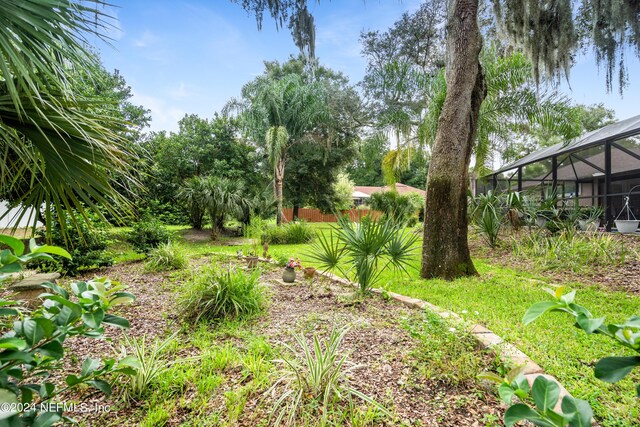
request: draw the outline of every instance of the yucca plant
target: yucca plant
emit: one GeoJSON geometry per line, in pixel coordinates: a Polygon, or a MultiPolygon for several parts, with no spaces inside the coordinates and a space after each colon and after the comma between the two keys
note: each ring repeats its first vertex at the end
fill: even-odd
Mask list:
{"type": "Polygon", "coordinates": [[[392,268],[404,273],[411,267],[411,262],[417,237],[414,233],[406,232],[403,226],[396,223],[389,219],[376,220],[365,216],[360,223],[353,222],[348,217],[342,216],[338,218],[338,226],[333,228],[328,234],[318,233],[316,242],[307,257],[318,262],[319,268],[326,271],[337,270],[345,277],[355,280],[359,285],[361,293],[365,293],[379,281],[383,272],[388,268],[392,268]]]}
{"type": "MultiPolygon", "coordinates": [[[[291,426],[296,425],[296,420],[306,411],[311,411],[313,416],[320,416],[319,425],[324,427],[328,423],[332,405],[345,401],[350,403],[354,396],[377,408],[383,414],[392,417],[390,412],[370,397],[355,389],[349,385],[348,374],[359,366],[353,365],[347,367],[347,354],[340,355],[339,348],[349,328],[333,329],[327,340],[320,339],[315,333],[313,337],[313,345],[309,346],[304,335],[294,335],[294,339],[302,353],[302,358],[285,358],[274,361],[283,365],[284,373],[265,394],[274,396],[281,393],[275,402],[272,413],[272,420],[275,416],[274,425],[278,426],[283,424],[291,426]]],[[[286,349],[293,354],[297,353],[293,348],[285,344],[286,349]]]]}
{"type": "Polygon", "coordinates": [[[243,271],[230,268],[225,271],[221,271],[213,265],[202,268],[190,279],[181,290],[182,293],[179,298],[179,304],[185,317],[197,321],[202,318],[209,319],[216,319],[247,316],[261,311],[265,301],[264,290],[259,281],[260,277],[260,271],[256,270],[249,274],[243,271]]]}
{"type": "Polygon", "coordinates": [[[180,270],[188,265],[188,260],[184,248],[169,241],[160,245],[149,252],[145,266],[147,270],[152,271],[180,270]]]}

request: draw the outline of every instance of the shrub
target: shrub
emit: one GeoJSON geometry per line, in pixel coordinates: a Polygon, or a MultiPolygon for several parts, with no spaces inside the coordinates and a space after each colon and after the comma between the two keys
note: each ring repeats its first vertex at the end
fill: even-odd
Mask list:
{"type": "Polygon", "coordinates": [[[306,221],[299,221],[286,224],[279,227],[269,227],[265,229],[261,236],[261,241],[262,243],[266,242],[270,244],[300,244],[312,242],[314,238],[314,233],[312,228],[306,221]]]}
{"type": "Polygon", "coordinates": [[[385,191],[383,192],[377,192],[373,193],[367,202],[372,209],[382,212],[384,219],[388,219],[397,224],[405,225],[413,217],[417,218],[419,211],[423,208],[424,200],[420,195],[414,193],[400,194],[395,191],[385,191]]]}
{"type": "MultiPolygon", "coordinates": [[[[75,212],[63,212],[65,225],[64,232],[57,216],[53,218],[50,230],[50,244],[65,248],[72,257],[55,260],[39,261],[35,264],[39,269],[47,271],[58,271],[70,275],[77,275],[81,270],[109,266],[113,264],[113,259],[106,250],[110,242],[106,224],[98,219],[95,215],[89,214],[85,217],[75,212]]],[[[39,230],[38,235],[42,238],[46,238],[45,230],[39,230]]]]}
{"type": "Polygon", "coordinates": [[[167,243],[170,239],[171,235],[161,222],[155,219],[151,219],[147,218],[142,221],[133,224],[132,229],[127,238],[127,240],[134,248],[138,253],[147,253],[153,248],[157,248],[160,244],[167,243]]]}
{"type": "MultiPolygon", "coordinates": [[[[302,360],[285,358],[277,360],[284,368],[283,374],[266,393],[271,395],[280,394],[274,405],[272,415],[275,419],[274,425],[296,425],[299,419],[316,417],[320,419],[319,425],[327,425],[331,415],[340,412],[331,410],[333,406],[342,402],[351,403],[351,398],[356,397],[372,405],[383,414],[392,417],[390,412],[372,399],[350,386],[348,376],[354,365],[347,367],[347,355],[340,355],[339,348],[348,329],[338,330],[334,329],[327,340],[321,340],[314,334],[312,348],[308,345],[304,335],[294,335],[295,340],[303,355],[302,360]],[[284,391],[280,390],[283,385],[284,391]]],[[[293,354],[299,353],[292,348],[285,344],[286,348],[293,354]]]]}
{"type": "Polygon", "coordinates": [[[202,318],[210,320],[246,316],[254,314],[262,310],[265,300],[263,287],[259,284],[260,272],[256,271],[248,274],[243,271],[230,268],[225,271],[221,271],[215,266],[204,266],[184,286],[179,297],[179,303],[186,318],[197,321],[202,318]]]}
{"type": "MultiPolygon", "coordinates": [[[[1,313],[0,328],[7,333],[2,337],[0,376],[2,383],[1,402],[6,405],[1,414],[2,425],[20,426],[27,425],[49,426],[62,420],[62,407],[55,407],[55,403],[63,392],[81,385],[90,386],[108,395],[111,391],[111,386],[104,378],[112,373],[133,374],[135,365],[132,360],[126,358],[118,362],[113,359],[102,360],[86,358],[79,373],[66,375],[64,387],[50,380],[64,373],[65,339],[77,336],[103,337],[105,324],[127,329],[129,325],[126,319],[107,313],[114,305],[134,300],[133,295],[123,292],[121,285],[103,278],[90,281],[73,283],[70,292],[52,283],[43,283],[46,293],[42,294],[43,303],[33,311],[25,311],[21,304],[0,298],[1,313]],[[45,410],[47,403],[53,403],[51,411],[45,410]],[[22,382],[27,377],[29,384],[22,382]]],[[[24,246],[21,241],[7,236],[0,236],[0,241],[12,249],[3,250],[0,259],[0,272],[19,272],[23,264],[33,258],[51,258],[48,253],[68,257],[68,253],[60,248],[49,246],[38,247],[32,239],[29,254],[24,255],[24,246]]],[[[9,275],[0,274],[0,283],[7,279],[9,275]]]]}
{"type": "Polygon", "coordinates": [[[178,270],[188,266],[188,260],[185,251],[182,247],[170,242],[160,244],[157,248],[155,248],[150,250],[146,264],[146,268],[151,271],[157,271],[178,270]]]}

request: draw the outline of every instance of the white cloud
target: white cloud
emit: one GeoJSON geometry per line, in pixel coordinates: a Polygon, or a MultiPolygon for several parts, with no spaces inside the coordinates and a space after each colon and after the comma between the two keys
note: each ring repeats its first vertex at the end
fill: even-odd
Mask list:
{"type": "Polygon", "coordinates": [[[169,94],[172,98],[177,99],[182,99],[191,96],[192,92],[188,89],[188,85],[183,82],[179,82],[181,83],[175,88],[168,91],[169,94]]]}
{"type": "Polygon", "coordinates": [[[134,39],[133,45],[136,47],[140,48],[144,48],[148,47],[158,41],[158,37],[155,36],[151,31],[145,30],[142,35],[142,36],[135,40],[134,39]]]}
{"type": "Polygon", "coordinates": [[[153,96],[140,93],[134,91],[132,99],[135,104],[143,105],[147,109],[151,110],[152,121],[150,127],[151,131],[158,131],[163,130],[176,132],[178,129],[178,122],[186,113],[183,109],[170,105],[163,99],[153,96]]]}

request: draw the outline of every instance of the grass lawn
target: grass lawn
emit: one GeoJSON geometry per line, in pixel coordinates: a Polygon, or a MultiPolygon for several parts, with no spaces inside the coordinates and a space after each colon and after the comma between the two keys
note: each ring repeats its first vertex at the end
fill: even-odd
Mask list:
{"type": "MultiPolygon", "coordinates": [[[[456,312],[468,320],[482,324],[518,347],[544,368],[546,372],[554,376],[575,396],[590,401],[597,418],[604,426],[619,426],[640,425],[640,407],[634,385],[640,382],[640,375],[636,372],[625,380],[613,385],[601,382],[593,377],[593,366],[599,358],[614,355],[634,355],[611,344],[606,338],[595,335],[588,336],[573,326],[570,316],[555,313],[544,316],[526,328],[521,321],[525,311],[534,303],[549,298],[542,288],[552,286],[552,282],[541,273],[525,272],[490,264],[482,259],[474,260],[481,276],[452,281],[424,280],[419,277],[420,254],[418,241],[416,245],[415,262],[409,276],[401,276],[390,271],[384,274],[379,285],[389,290],[428,301],[439,306],[456,312]]],[[[587,307],[597,316],[606,316],[608,322],[621,322],[633,314],[640,314],[640,297],[611,291],[590,284],[572,283],[568,287],[578,290],[576,302],[587,307]]],[[[297,257],[306,265],[313,265],[307,258],[312,245],[272,245],[268,251],[274,258],[285,257],[297,257]]],[[[191,256],[215,252],[235,253],[240,247],[184,242],[191,256]]],[[[330,227],[327,223],[317,229],[325,231],[330,227]]]]}

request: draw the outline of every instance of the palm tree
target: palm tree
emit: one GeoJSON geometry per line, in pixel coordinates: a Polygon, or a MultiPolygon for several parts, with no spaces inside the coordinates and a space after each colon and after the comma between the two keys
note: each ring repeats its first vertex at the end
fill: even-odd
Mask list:
{"type": "Polygon", "coordinates": [[[272,79],[265,76],[261,76],[243,87],[242,94],[245,100],[244,104],[236,102],[234,106],[241,110],[244,126],[256,140],[263,143],[267,152],[270,165],[274,172],[274,192],[277,202],[277,224],[281,226],[282,218],[283,196],[282,191],[287,152],[292,145],[306,138],[317,140],[330,141],[320,126],[330,119],[326,88],[320,82],[305,83],[299,74],[289,74],[279,79],[272,79]]]}
{"type": "MultiPolygon", "coordinates": [[[[576,115],[567,98],[560,96],[553,92],[537,92],[531,87],[534,75],[531,63],[519,52],[501,58],[493,48],[486,48],[481,58],[487,90],[486,97],[480,109],[477,134],[474,150],[476,160],[475,171],[481,175],[487,172],[486,163],[493,151],[503,151],[522,129],[539,127],[550,133],[563,136],[566,140],[578,136],[580,130],[576,115]]],[[[439,116],[445,99],[447,89],[443,71],[432,82],[431,93],[431,102],[424,122],[420,129],[428,145],[432,145],[435,138],[439,116]]]]}
{"type": "Polygon", "coordinates": [[[74,92],[74,76],[81,74],[75,70],[89,70],[97,68],[96,58],[87,51],[86,39],[87,35],[97,35],[109,25],[107,15],[102,11],[103,1],[97,0],[91,5],[79,0],[4,0],[0,17],[0,149],[5,160],[0,164],[0,192],[13,203],[25,207],[19,219],[23,218],[28,207],[45,207],[45,220],[50,223],[52,210],[61,211],[73,207],[83,212],[83,204],[90,207],[100,204],[115,214],[117,207],[129,206],[126,199],[116,191],[112,171],[124,172],[125,181],[132,181],[131,175],[127,173],[127,158],[126,141],[117,133],[126,124],[119,119],[99,114],[98,100],[85,98],[74,92]]]}
{"type": "Polygon", "coordinates": [[[245,196],[244,186],[242,182],[213,176],[203,178],[204,194],[204,204],[211,220],[212,228],[212,239],[215,239],[223,228],[225,216],[231,214],[240,217],[248,207],[249,201],[245,196]]]}
{"type": "Polygon", "coordinates": [[[178,199],[185,204],[189,214],[190,223],[193,228],[198,230],[202,229],[203,220],[206,212],[207,178],[196,176],[185,181],[182,187],[178,190],[177,195],[178,199]]]}

